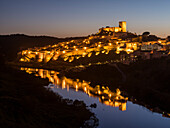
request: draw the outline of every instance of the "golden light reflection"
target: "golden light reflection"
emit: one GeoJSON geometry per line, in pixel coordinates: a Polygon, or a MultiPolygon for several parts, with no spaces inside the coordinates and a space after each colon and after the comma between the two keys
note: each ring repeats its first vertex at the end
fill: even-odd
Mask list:
{"type": "Polygon", "coordinates": [[[30,74],[35,74],[33,75],[38,76],[42,78],[48,78],[52,85],[50,83],[49,87],[52,88],[56,88],[60,87],[63,89],[67,89],[68,92],[70,88],[75,89],[75,91],[82,91],[88,95],[90,98],[90,96],[94,97],[98,97],[100,102],[106,105],[114,107],[119,107],[119,110],[124,111],[126,110],[126,103],[128,99],[126,96],[126,98],[122,96],[121,95],[121,91],[118,89],[117,88],[115,92],[113,92],[107,87],[103,87],[105,86],[100,87],[100,85],[96,85],[95,87],[92,87],[89,82],[83,80],[82,83],[79,79],[75,80],[68,78],[64,77],[60,78],[58,76],[59,72],[54,71],[50,70],[39,69],[27,68],[21,67],[21,70],[23,70],[30,74]]]}

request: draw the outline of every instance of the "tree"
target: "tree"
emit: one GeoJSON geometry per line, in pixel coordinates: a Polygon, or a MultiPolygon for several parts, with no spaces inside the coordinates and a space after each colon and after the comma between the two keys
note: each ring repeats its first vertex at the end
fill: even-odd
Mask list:
{"type": "Polygon", "coordinates": [[[142,35],[145,36],[147,36],[151,33],[146,31],[145,33],[144,31],[142,35]]]}
{"type": "Polygon", "coordinates": [[[169,37],[168,35],[167,40],[170,41],[170,36],[169,37]]]}
{"type": "Polygon", "coordinates": [[[148,37],[150,33],[151,32],[146,32],[148,31],[144,32],[143,31],[142,37],[142,41],[146,42],[147,40],[148,42],[148,37]]]}

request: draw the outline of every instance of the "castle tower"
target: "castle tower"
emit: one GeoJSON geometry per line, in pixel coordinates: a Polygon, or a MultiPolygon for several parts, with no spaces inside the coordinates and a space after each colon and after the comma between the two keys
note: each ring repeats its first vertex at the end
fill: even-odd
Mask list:
{"type": "Polygon", "coordinates": [[[120,21],[119,24],[120,29],[121,27],[121,32],[126,32],[126,21],[120,21]]]}

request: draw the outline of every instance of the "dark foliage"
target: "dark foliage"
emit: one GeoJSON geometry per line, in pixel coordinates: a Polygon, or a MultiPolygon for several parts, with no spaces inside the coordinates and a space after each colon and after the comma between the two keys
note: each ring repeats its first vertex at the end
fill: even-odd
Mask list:
{"type": "Polygon", "coordinates": [[[150,32],[143,32],[143,34],[141,35],[145,36],[149,36],[150,32]]]}
{"type": "Polygon", "coordinates": [[[83,125],[84,121],[89,120],[93,115],[88,109],[87,111],[85,104],[81,101],[77,101],[79,100],[74,101],[72,105],[67,105],[68,100],[63,100],[60,96],[55,94],[49,90],[48,90],[43,87],[48,85],[48,80],[44,80],[40,78],[37,78],[32,75],[27,74],[24,72],[7,67],[0,68],[1,73],[0,74],[0,127],[3,128],[11,127],[14,128],[21,128],[25,127],[30,128],[36,128],[40,127],[47,128],[45,127],[56,128],[60,128],[79,127],[83,125]]]}

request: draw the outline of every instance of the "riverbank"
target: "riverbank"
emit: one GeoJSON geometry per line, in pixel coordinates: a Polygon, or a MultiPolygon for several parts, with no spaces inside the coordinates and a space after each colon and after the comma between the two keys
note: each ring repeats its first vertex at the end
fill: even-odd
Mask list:
{"type": "Polygon", "coordinates": [[[29,62],[31,63],[25,62],[12,61],[10,62],[5,63],[13,67],[20,67],[18,68],[22,67],[26,67],[33,68],[41,69],[54,70],[60,72],[58,71],[62,71],[73,67],[76,66],[71,63],[63,62],[64,61],[51,62],[45,63],[41,62],[43,63],[35,62],[29,62]]]}
{"type": "Polygon", "coordinates": [[[0,128],[13,127],[21,128],[26,127],[45,127],[56,128],[61,127],[66,128],[73,127],[78,128],[81,126],[83,126],[85,121],[90,119],[90,117],[94,117],[94,122],[94,126],[98,124],[98,120],[95,118],[94,114],[87,109],[85,104],[81,101],[77,101],[64,100],[60,96],[55,94],[51,91],[43,87],[49,84],[48,80],[45,80],[15,69],[1,63],[0,74],[0,83],[1,81],[0,88],[0,128]],[[67,105],[68,101],[72,103],[71,105],[67,105]]]}
{"type": "Polygon", "coordinates": [[[75,71],[66,72],[66,76],[72,78],[77,78],[82,80],[91,81],[92,85],[98,84],[100,85],[107,86],[111,89],[114,90],[119,87],[121,91],[122,90],[124,95],[129,97],[130,100],[135,103],[140,104],[146,107],[152,111],[158,112],[161,113],[166,116],[170,113],[169,104],[170,106],[170,88],[169,84],[170,82],[169,78],[170,74],[170,63],[169,59],[165,58],[160,59],[148,60],[143,60],[132,64],[128,66],[119,63],[118,66],[126,76],[126,80],[124,83],[122,80],[121,72],[117,71],[115,66],[107,65],[91,66],[80,72],[73,72],[75,71]]]}

